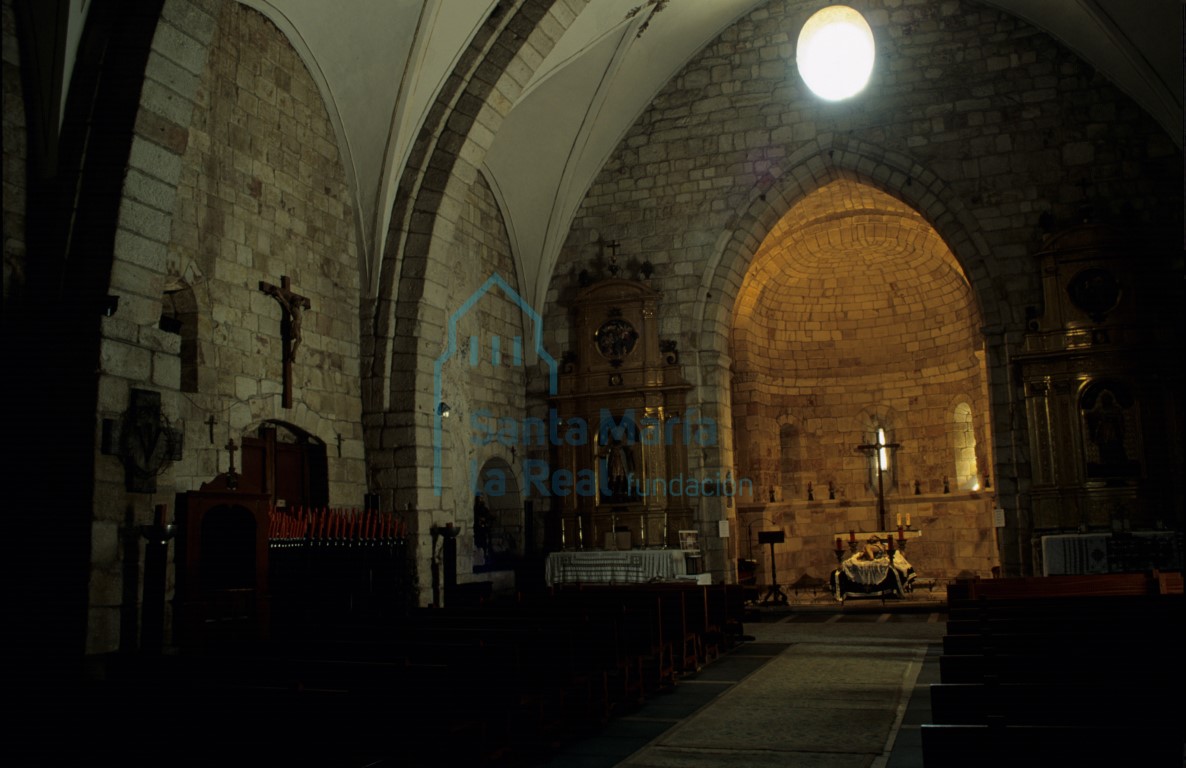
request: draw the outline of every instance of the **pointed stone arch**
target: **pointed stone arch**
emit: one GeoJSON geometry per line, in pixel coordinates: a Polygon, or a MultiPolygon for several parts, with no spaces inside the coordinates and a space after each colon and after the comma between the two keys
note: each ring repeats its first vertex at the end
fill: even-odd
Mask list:
{"type": "MultiPolygon", "coordinates": [[[[993,393],[989,408],[993,436],[1009,436],[996,442],[995,468],[998,473],[1025,474],[1017,468],[1027,459],[1013,447],[1026,444],[1024,425],[1015,423],[1013,401],[1017,394],[1008,373],[1008,345],[1024,323],[1024,307],[1041,295],[1036,275],[1002,275],[983,228],[960,196],[935,173],[906,154],[841,135],[823,133],[775,166],[722,229],[702,279],[691,325],[699,340],[698,363],[692,374],[705,407],[721,409],[713,417],[732,424],[732,399],[713,392],[714,382],[732,381],[737,363],[730,345],[737,303],[747,273],[768,234],[802,201],[831,182],[846,180],[880,191],[916,212],[947,246],[968,284],[979,315],[989,392],[993,393]]],[[[707,457],[706,462],[726,466],[734,460],[735,446],[723,441],[716,457],[707,457]]]]}
{"type": "MultiPolygon", "coordinates": [[[[379,273],[378,294],[363,313],[370,316],[370,332],[364,340],[364,425],[369,435],[372,486],[381,492],[384,508],[417,509],[421,513],[411,519],[411,530],[424,543],[447,498],[434,494],[433,483],[416,468],[433,466],[434,363],[446,339],[445,327],[452,300],[449,289],[456,284],[454,249],[471,188],[484,183],[478,172],[480,162],[527,79],[522,76],[540,64],[586,1],[520,0],[497,5],[473,38],[429,113],[410,155],[394,201],[379,273]]],[[[429,571],[429,546],[416,546],[418,572],[429,571]]]]}
{"type": "Polygon", "coordinates": [[[904,154],[863,142],[826,134],[791,154],[783,165],[785,169],[772,168],[765,184],[754,189],[749,201],[727,222],[715,247],[702,282],[696,316],[704,345],[716,353],[729,353],[721,340],[727,340],[733,308],[743,279],[761,243],[787,212],[811,193],[833,181],[847,179],[881,190],[919,213],[950,248],[972,287],[986,326],[992,326],[1025,321],[1020,308],[1016,308],[1017,317],[1004,317],[1002,305],[1008,308],[991,256],[990,248],[978,223],[958,196],[937,175],[904,154]]]}

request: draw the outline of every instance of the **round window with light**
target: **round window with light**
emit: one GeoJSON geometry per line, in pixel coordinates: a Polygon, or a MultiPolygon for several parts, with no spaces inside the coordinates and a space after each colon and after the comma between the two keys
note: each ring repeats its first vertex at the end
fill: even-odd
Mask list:
{"type": "Polygon", "coordinates": [[[804,25],[798,38],[796,51],[797,65],[801,76],[811,91],[821,98],[830,101],[838,101],[852,97],[864,89],[871,76],[875,57],[875,45],[871,28],[859,11],[847,6],[835,5],[823,9],[812,15],[804,25]]]}

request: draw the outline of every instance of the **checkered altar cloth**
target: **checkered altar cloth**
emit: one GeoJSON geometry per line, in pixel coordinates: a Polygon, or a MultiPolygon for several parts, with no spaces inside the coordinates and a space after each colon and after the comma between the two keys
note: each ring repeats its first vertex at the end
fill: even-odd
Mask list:
{"type": "Polygon", "coordinates": [[[651,581],[672,580],[687,573],[683,550],[665,550],[588,551],[570,552],[554,552],[549,555],[546,565],[545,579],[549,586],[566,583],[643,583],[651,581]]]}

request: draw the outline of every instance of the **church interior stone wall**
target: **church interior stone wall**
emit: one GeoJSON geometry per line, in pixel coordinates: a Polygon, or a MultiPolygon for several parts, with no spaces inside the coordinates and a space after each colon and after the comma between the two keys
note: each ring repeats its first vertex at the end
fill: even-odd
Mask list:
{"type": "MultiPolygon", "coordinates": [[[[1040,285],[1031,259],[1047,226],[1074,224],[1089,207],[1098,217],[1152,222],[1181,215],[1165,206],[1181,193],[1174,145],[1154,121],[1096,72],[1056,42],[990,7],[953,4],[939,8],[875,2],[863,10],[878,36],[879,54],[892,63],[856,109],[806,99],[786,55],[807,12],[784,2],[747,14],[700,53],[654,100],[609,159],[575,219],[548,292],[547,338],[560,349],[569,343],[570,330],[561,308],[580,270],[599,256],[597,243],[616,239],[622,263],[653,263],[652,284],[663,292],[659,326],[685,349],[697,351],[681,358],[693,383],[721,379],[739,360],[732,318],[747,276],[767,238],[788,210],[827,183],[847,178],[888,194],[915,212],[954,256],[951,273],[961,272],[967,286],[949,320],[965,323],[960,334],[944,340],[958,356],[935,366],[936,381],[923,384],[904,374],[895,413],[913,413],[909,398],[929,394],[931,413],[920,427],[937,445],[959,397],[969,400],[997,500],[1009,509],[1025,504],[1030,472],[1028,450],[1014,436],[1018,391],[1008,371],[1007,345],[1024,329],[1026,307],[1041,303],[1040,285]]],[[[928,493],[957,469],[945,445],[946,460],[902,453],[928,493]]],[[[1002,541],[1001,558],[1006,572],[1020,572],[1029,542],[1002,541]]],[[[853,384],[848,419],[873,400],[867,379],[853,384]]],[[[708,520],[735,518],[722,499],[704,503],[701,514],[708,520]]],[[[744,457],[742,441],[707,460],[715,464],[735,448],[729,467],[744,457]]],[[[855,452],[847,458],[850,494],[861,459],[855,452]]],[[[912,296],[921,317],[932,310],[921,292],[912,296]]],[[[736,388],[761,385],[734,381],[733,417],[740,406],[736,388]]],[[[920,343],[946,330],[924,326],[920,343]]],[[[814,397],[829,398],[830,388],[820,387],[814,397]]],[[[840,333],[840,328],[819,328],[815,333],[840,333]]],[[[987,540],[989,522],[976,525],[987,540]]],[[[718,398],[699,390],[691,397],[718,398]]]]}
{"type": "MultiPolygon", "coordinates": [[[[52,475],[78,465],[66,503],[43,518],[68,534],[47,567],[81,583],[62,599],[52,578],[37,596],[80,614],[86,654],[135,647],[144,557],[138,531],[163,504],[228,470],[228,447],[268,422],[289,424],[326,445],[330,505],[357,508],[370,493],[407,520],[420,604],[435,600],[441,526],[461,528],[461,580],[479,580],[472,502],[498,470],[509,498],[532,501],[522,462],[548,453],[501,429],[546,414],[548,368],[533,344],[541,321],[543,349],[558,361],[575,346],[570,304],[587,269],[604,275],[608,256],[659,293],[654,326],[674,357],[687,407],[716,422],[715,442],[687,453],[690,474],[728,476],[741,495],[697,499],[694,520],[713,581],[733,580],[735,558],[759,555],[750,535],[771,526],[790,534],[777,553],[780,574],[824,576],[834,563],[834,534],[878,528],[876,476],[866,445],[881,425],[897,447],[884,477],[889,529],[906,513],[922,535],[909,552],[924,577],[1032,573],[1033,489],[1047,478],[1039,453],[1071,430],[1066,419],[1035,436],[1025,410],[1047,397],[1041,364],[1022,383],[1013,364],[1047,299],[1037,255],[1052,232],[1087,219],[1139,228],[1182,223],[1181,149],[1152,116],[1057,39],[986,3],[871,0],[862,6],[885,65],[861,100],[837,105],[810,98],[794,69],[794,41],[810,10],[791,0],[757,6],[711,40],[661,89],[606,157],[572,220],[546,235],[561,251],[524,256],[485,153],[541,60],[579,12],[580,1],[501,4],[476,27],[406,145],[406,165],[376,193],[381,224],[366,221],[339,115],[300,43],[249,4],[229,0],[161,0],[147,20],[95,16],[121,33],[63,124],[70,154],[85,193],[44,186],[46,132],[26,86],[43,79],[18,52],[12,0],[3,2],[4,315],[30,334],[14,359],[24,374],[16,435],[62,434],[54,463],[23,456],[16,467],[52,475]],[[160,397],[160,425],[183,438],[146,492],[129,491],[126,459],[112,452],[108,434],[144,390],[160,397]],[[259,285],[284,279],[312,304],[302,317],[289,407],[285,407],[283,310],[259,285]],[[131,110],[127,158],[101,156],[115,112],[131,110]],[[476,434],[483,413],[499,436],[476,434]],[[120,98],[102,102],[99,89],[121,90],[120,98]]],[[[1157,364],[1139,418],[1160,449],[1145,466],[1168,476],[1182,459],[1180,376],[1157,364]]],[[[1107,520],[1109,512],[1072,515],[1079,488],[1051,484],[1048,531],[1107,520]]],[[[1181,494],[1164,482],[1141,503],[1172,509],[1132,519],[1181,529],[1181,494]]],[[[1087,419],[1096,400],[1075,400],[1057,392],[1070,417],[1087,419]]],[[[1134,337],[1100,357],[1123,373],[1134,337]]],[[[1083,383],[1087,374],[1059,358],[1060,387],[1083,383]]],[[[1180,277],[1160,235],[1152,260],[1180,277]]],[[[64,646],[79,632],[67,618],[53,628],[64,646]]],[[[44,481],[16,495],[27,505],[48,493],[44,481]]],[[[1181,340],[1166,334],[1143,337],[1170,348],[1181,340]]],[[[1108,262],[1127,267],[1123,247],[1108,262]]]]}
{"type": "Polygon", "coordinates": [[[25,238],[27,147],[27,125],[21,79],[20,52],[15,30],[15,20],[12,6],[6,2],[3,6],[3,30],[0,42],[4,99],[2,123],[3,133],[3,198],[2,202],[3,220],[3,295],[6,302],[16,298],[24,281],[26,250],[25,238]]]}
{"type": "Polygon", "coordinates": [[[121,312],[104,320],[99,419],[119,419],[135,386],[162,392],[162,413],[185,435],[183,457],[164,470],[152,500],[126,493],[119,456],[98,454],[92,572],[92,649],[109,650],[119,641],[116,626],[123,597],[125,548],[139,543],[117,534],[132,520],[150,521],[152,501],[172,504],[172,494],[195,490],[229,468],[228,440],[240,445],[263,421],[276,420],[302,429],[327,445],[330,505],[362,508],[367,489],[362,435],[359,372],[359,282],[353,216],[341,161],[320,94],[287,39],[262,14],[230,1],[185,33],[208,32],[210,48],[202,57],[186,59],[160,33],[157,45],[183,62],[157,61],[161,81],[146,90],[133,157],[143,159],[127,178],[124,223],[116,238],[112,282],[121,292],[121,312]],[[294,398],[291,409],[282,405],[282,311],[276,300],[260,290],[260,282],[279,284],[288,275],[294,291],[311,299],[300,326],[300,344],[292,369],[294,398]],[[188,302],[181,329],[163,330],[160,316],[175,311],[181,296],[188,302]],[[175,90],[189,88],[194,100],[184,105],[175,90]],[[183,367],[193,374],[187,387],[182,385],[183,367]]]}
{"type": "MultiPolygon", "coordinates": [[[[492,192],[480,174],[468,191],[465,210],[453,232],[451,274],[447,303],[456,321],[441,337],[422,339],[435,354],[444,356],[452,342],[456,343],[455,353],[441,365],[441,398],[451,409],[451,415],[442,421],[442,471],[439,505],[443,517],[436,524],[453,521],[462,528],[458,548],[459,581],[469,581],[475,561],[474,496],[481,495],[492,510],[505,510],[507,500],[519,500],[526,489],[519,462],[534,445],[524,443],[520,428],[524,419],[528,366],[534,362],[534,323],[520,302],[519,281],[504,225],[492,192]],[[483,474],[483,467],[496,460],[500,469],[483,474]],[[488,282],[493,275],[501,279],[496,285],[488,282]]],[[[503,513],[498,525],[513,529],[522,528],[521,511],[511,510],[503,513]]]]}
{"type": "Polygon", "coordinates": [[[359,283],[353,211],[333,131],[314,82],[284,36],[259,13],[236,3],[223,4],[182,162],[166,265],[171,281],[193,290],[198,307],[197,391],[181,398],[188,431],[197,436],[208,431],[203,422],[215,415],[215,442],[195,440],[192,460],[177,467],[179,490],[193,489],[226,468],[225,442],[267,418],[291,422],[329,444],[331,504],[360,506],[366,489],[360,416],[359,359],[359,283]],[[301,338],[293,371],[294,407],[286,410],[280,402],[282,386],[281,310],[276,300],[258,289],[260,281],[277,284],[287,274],[295,291],[312,301],[301,323],[301,338]]]}

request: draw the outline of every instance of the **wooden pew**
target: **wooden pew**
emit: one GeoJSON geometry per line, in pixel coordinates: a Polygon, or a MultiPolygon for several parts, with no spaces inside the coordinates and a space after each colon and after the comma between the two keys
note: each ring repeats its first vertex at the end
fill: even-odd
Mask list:
{"type": "Polygon", "coordinates": [[[1100,597],[1105,596],[1131,596],[1182,593],[1180,573],[1176,577],[1156,571],[1149,572],[1082,575],[1063,575],[958,581],[948,587],[948,600],[987,598],[997,599],[1016,598],[1028,600],[1043,597],[1064,598],[1078,596],[1100,597]]]}
{"type": "Polygon", "coordinates": [[[1045,754],[1074,765],[1181,766],[1186,712],[1180,692],[1186,682],[1186,665],[1179,647],[1186,607],[1181,594],[1163,587],[1175,581],[1152,574],[1111,574],[1099,577],[1058,577],[961,583],[949,590],[948,630],[939,662],[941,683],[931,685],[932,722],[921,726],[925,766],[999,765],[1026,755],[1045,754]]]}
{"type": "Polygon", "coordinates": [[[1117,768],[1121,766],[1139,766],[1143,768],[1179,768],[1182,764],[1182,744],[1180,736],[1155,728],[1142,729],[1088,726],[965,725],[922,724],[921,729],[924,765],[928,768],[997,768],[1010,765],[1029,765],[1040,761],[1080,768],[1117,768]]]}
{"type": "Polygon", "coordinates": [[[611,689],[618,704],[637,703],[660,690],[667,690],[674,682],[673,650],[665,636],[659,594],[643,585],[609,586],[597,584],[565,588],[559,599],[574,600],[590,612],[594,621],[609,622],[616,626],[615,638],[618,678],[618,685],[611,689]]]}
{"type": "MultiPolygon", "coordinates": [[[[227,727],[243,740],[238,753],[259,764],[365,766],[384,759],[400,764],[516,765],[537,763],[564,740],[604,724],[619,706],[629,706],[675,684],[679,676],[703,664],[708,643],[724,648],[743,615],[722,585],[654,584],[628,588],[584,588],[515,605],[413,610],[374,624],[304,624],[288,636],[265,643],[173,658],[165,716],[145,722],[175,742],[182,732],[188,741],[205,740],[211,751],[202,758],[208,763],[227,751],[229,743],[194,734],[214,734],[227,727]]],[[[128,698],[151,701],[156,684],[145,683],[128,698]]]]}
{"type": "Polygon", "coordinates": [[[1180,690],[1168,684],[1149,688],[1141,682],[1112,681],[1093,683],[1087,674],[1076,682],[1060,686],[1052,686],[1034,682],[1014,683],[933,683],[930,688],[931,723],[943,725],[1009,723],[1039,726],[1093,726],[1135,728],[1182,728],[1183,724],[1180,690]]]}

